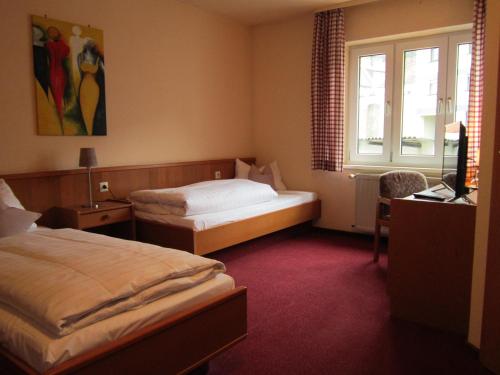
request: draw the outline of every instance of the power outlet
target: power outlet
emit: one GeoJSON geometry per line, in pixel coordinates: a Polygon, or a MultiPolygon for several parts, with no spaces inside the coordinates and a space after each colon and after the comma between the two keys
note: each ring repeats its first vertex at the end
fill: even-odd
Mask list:
{"type": "Polygon", "coordinates": [[[108,182],[100,182],[99,184],[99,188],[100,192],[108,192],[109,190],[109,186],[108,182]]]}
{"type": "Polygon", "coordinates": [[[215,179],[221,179],[222,175],[220,170],[216,170],[218,171],[215,171],[214,175],[215,179]]]}

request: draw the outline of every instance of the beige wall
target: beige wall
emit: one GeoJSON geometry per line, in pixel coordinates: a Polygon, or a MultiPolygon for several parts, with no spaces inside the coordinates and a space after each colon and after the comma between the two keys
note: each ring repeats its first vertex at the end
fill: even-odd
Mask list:
{"type": "Polygon", "coordinates": [[[307,16],[289,22],[254,28],[253,38],[254,100],[253,104],[255,145],[257,158],[260,163],[277,160],[285,181],[289,188],[311,190],[318,192],[323,202],[320,226],[349,230],[352,221],[350,208],[353,200],[353,183],[339,173],[313,172],[310,168],[310,137],[309,133],[310,119],[310,65],[313,16],[307,16]]]}
{"type": "Polygon", "coordinates": [[[251,128],[251,46],[250,31],[245,27],[177,1],[135,0],[44,1],[30,0],[0,0],[0,49],[2,56],[0,75],[0,135],[2,142],[0,153],[0,174],[5,173],[73,168],[77,166],[79,147],[96,146],[100,166],[152,163],[170,161],[247,156],[253,155],[251,128]],[[104,30],[108,137],[56,137],[36,135],[36,126],[31,44],[30,14],[47,15],[51,18],[90,25],[104,30]]]}
{"type": "Polygon", "coordinates": [[[349,41],[383,36],[443,27],[447,26],[464,24],[472,22],[473,0],[382,0],[378,2],[370,3],[365,5],[346,8],[345,13],[345,19],[346,39],[349,41]]]}
{"type": "MultiPolygon", "coordinates": [[[[319,226],[349,231],[354,220],[354,181],[348,178],[348,173],[314,172],[310,171],[310,67],[312,40],[313,16],[309,15],[284,22],[253,28],[253,65],[254,93],[253,97],[254,133],[256,153],[259,162],[266,162],[276,159],[280,166],[286,183],[293,189],[309,189],[318,191],[323,202],[323,214],[319,226]]],[[[472,22],[473,0],[383,0],[379,2],[347,8],[345,12],[346,37],[350,41],[469,23],[472,22]]]]}
{"type": "MultiPolygon", "coordinates": [[[[498,228],[489,228],[490,207],[492,188],[492,172],[494,151],[494,141],[495,131],[500,131],[500,129],[495,129],[495,123],[499,98],[497,97],[498,71],[500,44],[500,0],[487,0],[487,7],[485,61],[485,77],[481,144],[480,177],[480,187],[478,197],[478,206],[476,218],[475,246],[471,306],[469,342],[478,347],[480,346],[485,284],[486,264],[488,244],[488,230],[498,230],[498,228]]],[[[495,245],[489,244],[491,250],[495,245]]]]}

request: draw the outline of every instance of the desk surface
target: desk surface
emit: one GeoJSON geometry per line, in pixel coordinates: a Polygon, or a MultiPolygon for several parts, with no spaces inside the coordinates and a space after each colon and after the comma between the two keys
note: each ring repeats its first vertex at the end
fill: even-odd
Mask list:
{"type": "Polygon", "coordinates": [[[454,192],[445,187],[442,183],[437,185],[433,186],[428,189],[416,194],[424,194],[428,193],[433,194],[437,194],[438,196],[442,196],[446,200],[440,200],[422,197],[418,197],[418,198],[413,195],[409,196],[403,199],[416,200],[421,200],[435,202],[443,203],[462,204],[468,204],[477,205],[477,190],[467,194],[465,198],[461,198],[454,200],[454,192]]]}

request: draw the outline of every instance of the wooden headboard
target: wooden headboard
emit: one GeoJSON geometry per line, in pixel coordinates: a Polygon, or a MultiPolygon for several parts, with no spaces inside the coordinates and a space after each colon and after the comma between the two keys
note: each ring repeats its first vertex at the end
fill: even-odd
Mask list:
{"type": "MultiPolygon", "coordinates": [[[[92,183],[94,200],[104,200],[112,197],[111,192],[99,193],[99,182],[106,181],[114,195],[121,198],[126,197],[132,191],[143,189],[150,189],[180,186],[202,181],[214,179],[215,171],[221,171],[221,178],[226,179],[234,177],[235,159],[223,159],[219,160],[210,160],[147,165],[92,168],[92,183]]],[[[79,205],[88,202],[88,184],[87,169],[81,169],[14,174],[0,176],[7,182],[26,209],[44,214],[38,222],[43,225],[52,226],[55,222],[53,207],[61,206],[79,205]]],[[[254,163],[256,158],[240,158],[245,162],[254,163]]]]}

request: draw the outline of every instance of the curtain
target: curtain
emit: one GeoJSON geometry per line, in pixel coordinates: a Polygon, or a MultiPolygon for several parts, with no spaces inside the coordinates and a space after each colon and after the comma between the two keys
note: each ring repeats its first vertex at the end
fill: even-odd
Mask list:
{"type": "Polygon", "coordinates": [[[475,0],[474,5],[473,30],[472,47],[472,57],[470,77],[468,114],[467,136],[468,134],[468,152],[467,181],[471,181],[475,175],[475,167],[479,161],[476,160],[480,146],[481,128],[481,123],[484,75],[484,49],[485,29],[486,7],[486,0],[475,0]]]}
{"type": "Polygon", "coordinates": [[[342,171],[343,157],[344,117],[344,55],[345,51],[344,16],[343,8],[316,13],[314,27],[311,76],[312,122],[311,136],[312,156],[312,169],[332,171],[342,171]]]}

